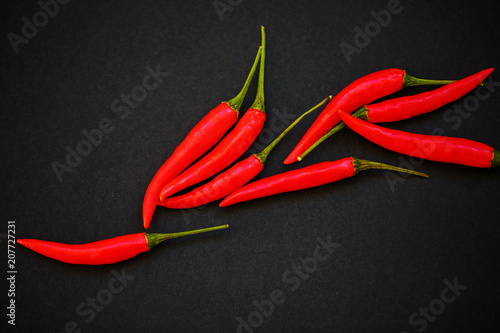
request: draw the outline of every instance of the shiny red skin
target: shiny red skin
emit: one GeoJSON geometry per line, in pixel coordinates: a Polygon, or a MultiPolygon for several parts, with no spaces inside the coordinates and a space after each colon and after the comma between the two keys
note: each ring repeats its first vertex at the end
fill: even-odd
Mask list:
{"type": "Polygon", "coordinates": [[[296,146],[285,160],[284,164],[290,164],[297,161],[297,157],[301,155],[311,146],[336,125],[341,121],[337,111],[340,109],[350,113],[361,107],[378,99],[393,93],[403,88],[405,74],[405,70],[395,69],[388,69],[375,72],[360,78],[356,80],[343,89],[340,93],[336,95],[320,114],[296,146]]]}
{"type": "Polygon", "coordinates": [[[356,172],[352,158],[348,157],[332,162],[323,162],[298,169],[278,174],[253,182],[242,187],[232,193],[228,196],[220,203],[220,208],[241,202],[286,192],[289,192],[314,187],[333,182],[349,177],[354,176],[356,172]]]}
{"type": "Polygon", "coordinates": [[[205,117],[201,119],[195,127],[190,131],[186,137],[162,166],[158,170],[147,188],[143,203],[143,220],[144,228],[148,228],[155,209],[159,200],[160,192],[164,185],[178,175],[193,162],[207,151],[219,141],[227,130],[237,121],[238,113],[225,102],[223,102],[215,108],[210,111],[205,117]]]}
{"type": "Polygon", "coordinates": [[[245,184],[258,174],[263,168],[262,162],[254,154],[239,162],[226,171],[220,174],[210,182],[197,188],[186,194],[168,198],[157,204],[168,208],[179,209],[191,208],[206,204],[224,197],[236,190],[245,184]]]}
{"type": "MultiPolygon", "coordinates": [[[[433,90],[415,95],[396,98],[387,100],[376,104],[366,105],[368,121],[372,123],[387,122],[392,122],[410,118],[419,115],[435,110],[462,97],[480,84],[494,69],[490,68],[477,73],[460,80],[448,84],[433,90]]],[[[342,110],[349,113],[349,110],[342,110]]]]}
{"type": "Polygon", "coordinates": [[[85,244],[67,244],[47,241],[34,239],[17,239],[18,243],[38,253],[56,260],[72,264],[94,265],[111,264],[131,258],[138,254],[149,250],[147,239],[144,233],[136,233],[85,244]]]}
{"type": "Polygon", "coordinates": [[[193,165],[165,185],[160,193],[160,202],[175,193],[200,182],[218,173],[240,157],[251,145],[259,134],[264,124],[266,117],[265,113],[256,109],[249,109],[241,118],[236,125],[213,150],[193,165]]]}
{"type": "Polygon", "coordinates": [[[386,128],[372,124],[352,116],[340,110],[339,115],[349,128],[374,143],[394,152],[429,160],[449,163],[460,164],[473,167],[488,168],[492,166],[493,152],[494,148],[482,143],[466,139],[441,136],[437,136],[417,134],[386,128]]]}

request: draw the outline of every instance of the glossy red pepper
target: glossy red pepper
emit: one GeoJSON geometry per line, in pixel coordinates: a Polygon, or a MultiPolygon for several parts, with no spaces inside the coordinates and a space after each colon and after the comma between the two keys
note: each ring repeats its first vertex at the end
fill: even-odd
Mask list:
{"type": "Polygon", "coordinates": [[[265,36],[264,26],[261,28],[262,38],[262,47],[260,63],[259,79],[256,98],[253,104],[250,108],[241,118],[236,125],[223,139],[214,149],[197,162],[166,184],[160,192],[160,202],[175,193],[200,182],[216,174],[228,166],[242,155],[252,144],[260,132],[266,119],[264,97],[265,36]]]}
{"type": "Polygon", "coordinates": [[[227,102],[223,102],[211,111],[190,131],[186,137],[167,160],[156,173],[149,185],[146,191],[143,203],[143,222],[144,228],[148,228],[159,198],[160,192],[164,185],[182,172],[188,166],[202,155],[220,140],[224,134],[238,119],[238,113],[258,64],[261,52],[260,48],[251,70],[241,91],[236,97],[227,102]]]}
{"type": "Polygon", "coordinates": [[[315,187],[340,180],[348,177],[352,177],[360,171],[371,169],[380,169],[389,170],[413,174],[418,176],[429,177],[426,174],[385,164],[363,160],[352,157],[348,157],[332,162],[324,162],[264,178],[244,186],[235,191],[228,196],[220,203],[220,208],[238,203],[281,193],[295,191],[315,187]]]}
{"type": "Polygon", "coordinates": [[[47,241],[34,239],[18,239],[17,243],[22,245],[40,254],[53,259],[72,264],[95,265],[110,264],[125,260],[133,257],[140,253],[148,251],[155,246],[167,239],[175,238],[227,228],[228,224],[220,226],[177,233],[138,233],[121,236],[99,241],[85,244],[67,244],[47,241]]]}
{"type": "Polygon", "coordinates": [[[437,136],[417,134],[386,128],[369,123],[339,110],[339,115],[349,128],[374,143],[392,151],[419,158],[441,162],[460,164],[473,167],[488,168],[500,165],[500,153],[493,148],[485,144],[467,139],[442,136],[437,136]]]}
{"type": "Polygon", "coordinates": [[[336,95],[320,114],[296,146],[285,160],[284,163],[289,164],[296,162],[301,155],[311,146],[337,124],[341,121],[337,112],[340,109],[350,113],[364,105],[372,102],[380,98],[391,94],[405,87],[420,85],[440,85],[449,83],[454,81],[444,80],[434,80],[418,79],[406,74],[405,70],[397,69],[387,69],[367,75],[356,80],[343,89],[338,95],[336,95]]]}
{"type": "Polygon", "coordinates": [[[252,155],[236,164],[226,171],[220,174],[211,181],[183,195],[168,198],[157,204],[169,208],[180,209],[196,207],[222,198],[234,191],[245,184],[258,174],[263,168],[269,154],[272,150],[283,137],[305,116],[330,100],[330,96],[298,118],[286,129],[268,146],[261,152],[252,155]]]}
{"type": "MultiPolygon", "coordinates": [[[[355,111],[352,115],[371,123],[388,122],[392,122],[406,119],[432,111],[454,101],[463,96],[479,85],[494,69],[490,68],[433,90],[410,96],[406,96],[387,100],[379,103],[366,105],[355,111]]],[[[345,127],[345,123],[341,122],[331,130],[304,152],[298,159],[300,161],[310,152],[321,143],[329,137],[345,127]]]]}

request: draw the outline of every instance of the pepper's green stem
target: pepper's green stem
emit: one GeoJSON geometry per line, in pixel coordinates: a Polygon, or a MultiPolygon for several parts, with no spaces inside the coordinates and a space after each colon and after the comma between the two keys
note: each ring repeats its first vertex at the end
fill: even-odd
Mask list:
{"type": "Polygon", "coordinates": [[[451,83],[457,81],[455,80],[438,80],[420,79],[409,75],[405,72],[403,83],[403,87],[417,86],[420,85],[443,85],[451,83]]]}
{"type": "Polygon", "coordinates": [[[406,173],[427,178],[429,178],[428,174],[423,173],[412,170],[402,168],[377,162],[368,161],[351,157],[353,159],[353,163],[355,170],[355,175],[360,171],[371,169],[379,169],[395,171],[406,173]]]}
{"type": "MultiPolygon", "coordinates": [[[[311,146],[307,149],[304,153],[297,157],[297,160],[300,161],[303,159],[313,150],[320,144],[332,135],[334,134],[346,126],[344,122],[342,120],[341,122],[328,132],[311,146]]],[[[368,120],[368,110],[365,105],[351,114],[353,116],[363,120],[368,120]]]]}
{"type": "Polygon", "coordinates": [[[147,240],[147,245],[149,249],[150,249],[157,245],[165,240],[175,238],[202,233],[222,229],[228,228],[227,223],[226,225],[194,230],[182,232],[174,233],[144,233],[147,240]]]}
{"type": "Polygon", "coordinates": [[[241,106],[245,97],[255,72],[260,59],[262,48],[263,47],[259,47],[259,49],[253,65],[249,74],[242,89],[237,96],[230,100],[226,102],[230,108],[234,110],[238,113],[241,106]]]}
{"type": "Polygon", "coordinates": [[[261,26],[261,40],[262,38],[261,47],[260,66],[256,98],[254,102],[250,108],[258,110],[265,113],[264,90],[264,79],[265,57],[265,51],[266,47],[265,36],[265,30],[263,26],[261,26]]]}
{"type": "Polygon", "coordinates": [[[269,154],[273,149],[286,134],[303,118],[308,114],[315,110],[326,103],[332,99],[332,96],[330,95],[321,102],[303,114],[299,117],[290,125],[272,142],[265,149],[258,153],[254,154],[260,161],[262,165],[264,165],[269,154]]]}
{"type": "Polygon", "coordinates": [[[493,156],[491,162],[491,167],[495,167],[500,166],[500,152],[494,149],[492,152],[493,152],[493,156]]]}

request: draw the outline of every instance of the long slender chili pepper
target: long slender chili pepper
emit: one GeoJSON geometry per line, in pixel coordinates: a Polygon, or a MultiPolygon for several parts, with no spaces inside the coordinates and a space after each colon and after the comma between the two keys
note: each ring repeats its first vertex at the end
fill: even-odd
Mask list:
{"type": "Polygon", "coordinates": [[[411,174],[428,178],[428,175],[418,172],[381,163],[363,160],[352,157],[348,157],[336,161],[328,162],[323,162],[298,169],[278,174],[253,182],[242,187],[232,193],[223,200],[219,206],[223,207],[242,202],[286,192],[295,191],[308,188],[315,187],[340,180],[348,177],[352,177],[360,171],[371,169],[380,169],[396,171],[411,174]]]}
{"type": "Polygon", "coordinates": [[[260,47],[251,70],[241,91],[237,96],[227,102],[223,102],[213,109],[203,118],[198,123],[188,134],[186,137],[167,160],[156,173],[149,185],[146,191],[143,203],[143,220],[144,228],[148,228],[159,198],[160,191],[164,185],[178,175],[188,166],[219,141],[224,134],[238,119],[238,113],[256,69],[260,58],[261,51],[260,47]]]}
{"type": "Polygon", "coordinates": [[[415,78],[409,75],[404,70],[392,68],[375,72],[355,80],[336,95],[320,114],[296,146],[285,160],[284,163],[289,164],[296,162],[299,156],[337,124],[341,121],[336,111],[340,109],[350,113],[364,105],[372,102],[380,98],[391,94],[405,87],[420,85],[441,85],[453,82],[448,80],[431,80],[415,78]]]}
{"type": "MultiPolygon", "coordinates": [[[[460,98],[480,84],[494,69],[490,68],[464,78],[433,90],[410,96],[406,96],[387,100],[379,103],[366,105],[355,111],[352,115],[371,123],[388,122],[392,122],[406,119],[432,111],[437,109],[460,98]]],[[[345,123],[341,122],[310,147],[301,155],[297,159],[300,161],[316,147],[329,137],[345,127],[345,123]]]]}
{"type": "Polygon", "coordinates": [[[260,132],[266,119],[264,97],[265,36],[264,27],[261,27],[262,41],[262,48],[260,62],[259,78],[257,91],[257,95],[253,104],[242,117],[236,125],[212,151],[186,170],[166,184],[160,192],[160,201],[171,195],[188,187],[198,183],[214,175],[228,166],[242,155],[252,144],[260,132]]]}
{"type": "Polygon", "coordinates": [[[198,206],[223,198],[245,184],[263,170],[268,155],[282,138],[305,116],[333,98],[330,96],[298,118],[287,128],[268,146],[260,152],[252,155],[236,164],[226,171],[220,174],[211,181],[183,195],[168,198],[158,204],[165,207],[177,209],[186,208],[190,208],[198,206]]]}
{"type": "Polygon", "coordinates": [[[56,260],[72,264],[97,265],[110,264],[125,260],[133,257],[140,253],[148,251],[152,248],[165,240],[175,238],[216,230],[227,228],[228,224],[220,226],[177,233],[138,233],[120,236],[90,243],[84,244],[67,244],[47,241],[34,239],[17,239],[18,243],[38,253],[56,260]]]}
{"type": "Polygon", "coordinates": [[[362,136],[376,144],[395,152],[419,158],[441,162],[460,164],[473,167],[488,168],[500,165],[500,153],[493,148],[485,144],[467,139],[452,137],[427,135],[417,134],[386,128],[369,123],[339,110],[340,116],[347,126],[362,136]]]}

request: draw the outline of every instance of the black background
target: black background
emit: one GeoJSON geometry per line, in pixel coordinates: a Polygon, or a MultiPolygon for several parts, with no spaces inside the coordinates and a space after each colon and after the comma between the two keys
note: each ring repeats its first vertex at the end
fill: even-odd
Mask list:
{"type": "MultiPolygon", "coordinates": [[[[233,1],[231,9],[219,15],[212,1],[72,1],[59,7],[59,11],[15,52],[7,34],[22,34],[23,16],[31,22],[41,7],[35,2],[2,1],[1,89],[2,209],[1,267],[7,277],[7,221],[14,220],[17,238],[35,238],[70,243],[82,243],[142,231],[141,210],[144,191],[155,172],[195,124],[215,105],[234,96],[240,89],[260,44],[260,24],[267,28],[266,84],[267,130],[255,143],[261,146],[279,133],[270,127],[272,118],[281,127],[277,113],[297,116],[362,75],[393,66],[421,78],[458,79],[490,67],[499,67],[498,1],[401,1],[389,23],[348,61],[340,49],[341,41],[354,45],[355,27],[363,28],[374,19],[371,13],[387,9],[388,1],[233,1]],[[53,161],[65,163],[66,145],[74,149],[83,138],[82,130],[94,130],[105,117],[113,121],[113,130],[60,182],[52,168],[53,161]],[[112,102],[141,84],[148,66],[170,74],[122,120],[111,109],[112,102]]],[[[125,262],[95,267],[68,265],[39,255],[21,246],[16,246],[16,326],[7,325],[8,285],[2,278],[1,290],[2,326],[21,331],[111,331],[236,332],[239,318],[254,318],[254,332],[417,332],[499,332],[498,309],[499,296],[498,277],[500,172],[492,170],[416,160],[409,166],[430,174],[430,179],[405,177],[391,189],[383,171],[366,171],[352,178],[318,188],[256,200],[222,209],[216,201],[199,209],[182,211],[157,209],[148,232],[174,232],[229,223],[230,229],[171,241],[125,262]],[[294,266],[314,254],[319,238],[341,244],[293,291],[293,284],[281,278],[294,266]],[[275,289],[281,290],[285,299],[260,324],[254,303],[268,300],[275,289]],[[439,308],[445,279],[468,287],[451,303],[439,308]],[[411,314],[431,305],[443,311],[431,320],[409,324],[411,314]],[[93,316],[76,312],[80,304],[99,296],[106,304],[93,316]],[[123,291],[113,294],[107,289],[116,272],[131,276],[123,291]]],[[[458,114],[451,104],[429,114],[386,126],[427,135],[438,129],[448,136],[466,137],[500,148],[499,126],[500,76],[493,71],[490,84],[478,90],[481,100],[472,92],[455,103],[466,112],[458,114]]],[[[346,129],[331,138],[300,163],[285,167],[282,162],[316,116],[310,116],[297,126],[272,153],[260,178],[311,164],[351,156],[398,165],[408,158],[380,148],[346,129]]],[[[257,88],[254,80],[241,111],[251,106],[257,88]]],[[[407,88],[394,96],[418,93],[431,87],[407,88]]]]}

